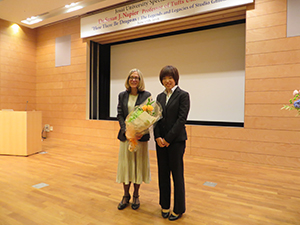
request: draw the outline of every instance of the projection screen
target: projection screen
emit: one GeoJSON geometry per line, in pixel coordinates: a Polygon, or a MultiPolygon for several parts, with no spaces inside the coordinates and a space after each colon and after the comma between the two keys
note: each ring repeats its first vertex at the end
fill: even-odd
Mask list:
{"type": "Polygon", "coordinates": [[[156,98],[157,94],[163,91],[164,89],[159,80],[159,73],[162,67],[166,65],[172,65],[178,68],[180,76],[179,82],[179,86],[190,93],[191,105],[188,121],[197,121],[244,122],[245,61],[245,23],[205,30],[197,31],[175,35],[115,45],[111,45],[111,76],[110,99],[110,117],[116,117],[117,113],[117,109],[118,93],[125,90],[124,83],[130,69],[137,68],[141,70],[145,77],[146,90],[152,93],[153,98],[156,98]]]}

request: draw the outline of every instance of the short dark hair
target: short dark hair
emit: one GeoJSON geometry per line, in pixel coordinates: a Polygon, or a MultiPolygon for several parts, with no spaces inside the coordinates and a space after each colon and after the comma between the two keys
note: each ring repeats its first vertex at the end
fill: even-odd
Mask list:
{"type": "Polygon", "coordinates": [[[167,76],[171,76],[174,80],[176,85],[178,85],[179,75],[179,73],[176,67],[169,65],[166,66],[161,69],[159,77],[162,84],[163,78],[167,76]]]}

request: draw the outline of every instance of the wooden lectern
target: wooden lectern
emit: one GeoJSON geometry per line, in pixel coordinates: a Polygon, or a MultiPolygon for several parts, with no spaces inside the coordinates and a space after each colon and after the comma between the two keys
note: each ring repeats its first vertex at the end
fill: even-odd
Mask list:
{"type": "Polygon", "coordinates": [[[42,151],[42,140],[41,136],[42,126],[42,111],[0,111],[0,154],[11,155],[15,155],[26,156],[42,151]]]}

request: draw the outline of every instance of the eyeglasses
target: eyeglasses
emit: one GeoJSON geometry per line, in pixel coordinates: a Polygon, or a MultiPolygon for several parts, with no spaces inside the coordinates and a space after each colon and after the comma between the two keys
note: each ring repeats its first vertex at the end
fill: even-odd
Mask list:
{"type": "Polygon", "coordinates": [[[140,78],[138,77],[129,77],[129,80],[132,80],[130,81],[135,80],[140,80],[140,78]]]}

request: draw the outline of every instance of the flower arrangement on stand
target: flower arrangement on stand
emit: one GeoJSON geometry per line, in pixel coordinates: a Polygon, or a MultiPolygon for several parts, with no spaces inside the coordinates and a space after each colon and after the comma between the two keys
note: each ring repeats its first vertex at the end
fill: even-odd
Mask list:
{"type": "Polygon", "coordinates": [[[138,137],[140,137],[145,134],[149,132],[149,128],[156,122],[160,119],[162,114],[162,110],[161,106],[158,102],[154,101],[150,97],[140,105],[135,107],[135,108],[132,112],[128,114],[125,121],[126,125],[126,136],[129,141],[129,143],[128,150],[132,152],[136,151],[136,147],[138,143],[138,137]]]}
{"type": "Polygon", "coordinates": [[[280,109],[293,110],[297,110],[299,116],[300,114],[300,91],[296,90],[294,90],[293,95],[294,97],[293,98],[289,100],[290,105],[285,105],[280,109]]]}

